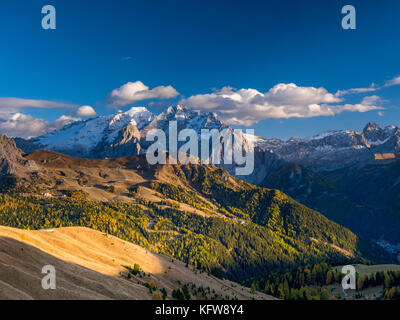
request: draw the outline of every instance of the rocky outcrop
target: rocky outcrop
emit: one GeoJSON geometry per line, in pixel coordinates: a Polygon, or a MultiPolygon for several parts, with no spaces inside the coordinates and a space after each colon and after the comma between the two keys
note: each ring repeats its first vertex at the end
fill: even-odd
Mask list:
{"type": "Polygon", "coordinates": [[[14,140],[4,135],[0,135],[0,176],[8,176],[17,175],[22,172],[27,170],[34,171],[38,169],[37,164],[33,161],[27,160],[23,158],[21,150],[17,148],[14,140]]]}
{"type": "Polygon", "coordinates": [[[125,157],[133,155],[141,154],[141,146],[140,144],[141,136],[137,126],[132,124],[125,127],[120,130],[116,139],[114,143],[108,144],[106,143],[103,148],[100,148],[99,153],[103,155],[102,157],[112,158],[125,157]]]}

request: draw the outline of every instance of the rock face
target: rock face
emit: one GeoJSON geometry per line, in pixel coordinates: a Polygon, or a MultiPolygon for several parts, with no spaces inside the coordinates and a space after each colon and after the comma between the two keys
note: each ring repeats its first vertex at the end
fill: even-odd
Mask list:
{"type": "Polygon", "coordinates": [[[271,150],[280,158],[286,161],[302,164],[317,169],[334,169],[353,164],[372,161],[376,159],[391,159],[400,157],[400,127],[394,126],[388,126],[383,129],[378,125],[374,123],[368,123],[362,132],[350,130],[341,130],[329,131],[313,136],[304,139],[295,137],[285,141],[278,139],[268,139],[257,137],[254,139],[257,146],[265,150],[271,150]],[[386,154],[386,157],[376,156],[379,154],[386,154]]]}
{"type": "Polygon", "coordinates": [[[35,171],[39,169],[34,161],[27,160],[23,158],[21,150],[17,148],[14,140],[4,135],[0,135],[0,178],[2,178],[0,185],[7,183],[7,179],[3,178],[18,176],[23,174],[28,171],[35,171]]]}
{"type": "Polygon", "coordinates": [[[139,131],[136,125],[130,124],[120,130],[114,142],[110,144],[108,143],[103,143],[97,146],[98,150],[95,154],[99,154],[105,156],[103,157],[112,158],[125,157],[142,153],[140,144],[141,136],[139,131]]]}

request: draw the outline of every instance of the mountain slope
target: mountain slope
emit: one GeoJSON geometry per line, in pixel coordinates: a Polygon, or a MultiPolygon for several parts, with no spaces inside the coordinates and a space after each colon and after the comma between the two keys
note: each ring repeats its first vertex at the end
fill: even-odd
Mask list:
{"type": "MultiPolygon", "coordinates": [[[[172,291],[177,290],[184,284],[195,284],[196,288],[209,288],[216,291],[218,297],[233,299],[273,299],[272,297],[259,293],[251,294],[249,289],[228,281],[215,278],[206,274],[196,274],[179,261],[174,261],[162,255],[152,253],[141,247],[106,234],[90,229],[77,227],[38,231],[31,231],[0,227],[0,242],[1,246],[0,259],[0,299],[144,299],[151,299],[155,293],[162,294],[159,289],[166,288],[168,300],[172,298],[172,291]],[[56,270],[56,290],[42,290],[41,281],[44,276],[41,272],[44,265],[53,265],[56,270]],[[138,264],[146,276],[140,276],[132,274],[128,279],[128,267],[138,264]],[[152,294],[145,285],[153,283],[157,288],[152,294]]],[[[205,298],[192,294],[192,298],[205,298]]],[[[207,293],[208,298],[212,297],[212,293],[207,293]]]]}
{"type": "Polygon", "coordinates": [[[374,163],[349,167],[325,173],[328,178],[335,183],[340,190],[360,208],[365,212],[357,214],[352,214],[353,225],[358,224],[361,218],[365,221],[356,228],[363,234],[375,239],[383,237],[387,240],[396,243],[400,243],[400,235],[399,231],[400,225],[400,160],[384,163],[374,163]]]}
{"type": "Polygon", "coordinates": [[[280,189],[302,203],[322,213],[329,218],[347,227],[365,237],[377,240],[382,237],[394,243],[400,243],[400,234],[398,230],[400,226],[400,217],[399,213],[400,207],[400,160],[384,163],[357,164],[333,170],[323,170],[315,171],[308,167],[292,163],[283,164],[279,170],[266,177],[261,185],[267,187],[280,189]]]}

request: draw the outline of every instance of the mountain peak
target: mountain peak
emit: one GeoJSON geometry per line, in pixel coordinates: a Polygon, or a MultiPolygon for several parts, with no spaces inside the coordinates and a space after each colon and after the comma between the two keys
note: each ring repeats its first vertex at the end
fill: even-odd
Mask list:
{"type": "Polygon", "coordinates": [[[381,130],[381,128],[377,123],[373,122],[370,122],[364,127],[363,132],[365,133],[371,131],[377,131],[381,130]]]}
{"type": "Polygon", "coordinates": [[[198,115],[199,113],[181,105],[177,105],[175,106],[171,106],[169,107],[163,112],[158,116],[158,119],[170,120],[186,120],[194,117],[198,115]]]}
{"type": "Polygon", "coordinates": [[[179,105],[179,104],[175,106],[171,106],[167,108],[164,112],[164,113],[169,114],[181,112],[185,113],[189,112],[193,112],[194,111],[182,105],[179,105]]]}
{"type": "Polygon", "coordinates": [[[108,126],[114,130],[118,130],[125,126],[132,124],[136,125],[140,129],[149,123],[153,120],[154,116],[147,108],[143,107],[134,107],[124,112],[119,112],[111,117],[111,119],[108,126]]]}

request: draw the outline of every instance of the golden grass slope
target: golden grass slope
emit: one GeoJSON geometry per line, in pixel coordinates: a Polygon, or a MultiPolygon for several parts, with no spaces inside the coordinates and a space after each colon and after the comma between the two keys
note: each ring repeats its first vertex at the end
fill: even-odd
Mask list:
{"type": "Polygon", "coordinates": [[[187,268],[183,263],[161,255],[153,253],[141,247],[91,229],[79,227],[63,228],[51,230],[33,231],[23,230],[0,226],[0,299],[151,299],[153,296],[143,284],[154,282],[158,289],[166,288],[170,300],[172,290],[179,288],[184,284],[194,283],[197,287],[209,288],[224,297],[243,299],[273,299],[272,297],[259,293],[254,294],[250,293],[250,289],[226,280],[221,280],[203,273],[195,273],[191,267],[187,268]],[[56,268],[57,290],[44,290],[41,285],[41,281],[44,276],[41,272],[43,265],[52,265],[56,268]],[[132,266],[138,263],[146,275],[141,277],[136,275],[128,280],[126,266],[132,266]]]}

